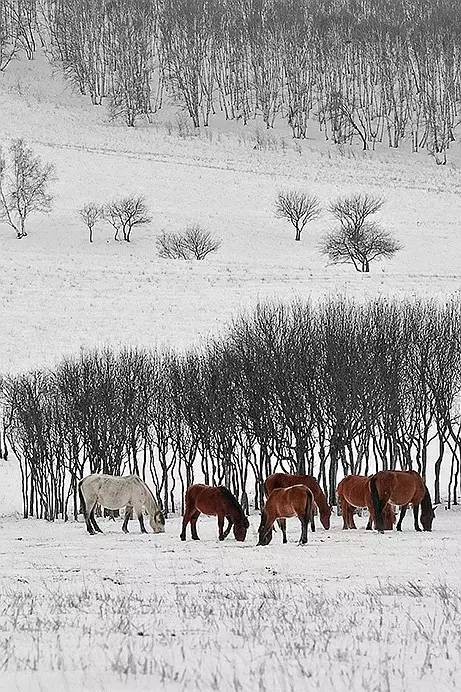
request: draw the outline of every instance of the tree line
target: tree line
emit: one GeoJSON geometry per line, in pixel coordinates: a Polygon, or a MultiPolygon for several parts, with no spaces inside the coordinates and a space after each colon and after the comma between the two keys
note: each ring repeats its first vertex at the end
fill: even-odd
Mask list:
{"type": "MultiPolygon", "coordinates": [[[[211,116],[220,110],[227,118],[247,123],[258,114],[269,129],[278,117],[285,118],[295,138],[305,138],[314,119],[327,139],[339,144],[358,141],[366,150],[385,140],[390,147],[398,147],[403,140],[410,141],[413,152],[425,148],[442,164],[459,120],[461,84],[460,77],[461,20],[457,0],[324,0],[313,3],[308,0],[130,0],[48,0],[41,4],[40,34],[52,58],[60,62],[67,77],[97,105],[108,99],[112,113],[134,126],[138,117],[150,115],[161,108],[165,94],[182,103],[195,126],[208,125],[211,116]]],[[[10,0],[6,6],[23,4],[10,0]]],[[[35,0],[24,4],[35,6],[35,0]]]]}
{"type": "Polygon", "coordinates": [[[453,503],[458,503],[460,490],[461,426],[459,411],[461,388],[461,303],[458,298],[445,302],[376,299],[365,304],[338,298],[318,302],[266,303],[235,319],[223,335],[185,353],[130,348],[97,350],[62,360],[55,368],[2,378],[3,432],[0,445],[3,456],[13,450],[21,469],[24,517],[65,518],[78,515],[77,481],[88,472],[136,473],[152,485],[165,512],[178,511],[185,489],[194,482],[228,485],[246,508],[261,508],[264,477],[277,470],[314,474],[334,504],[336,483],[343,474],[370,474],[382,469],[414,469],[435,478],[434,496],[438,503],[442,492],[453,503]],[[441,489],[441,468],[449,484],[441,489]]]}

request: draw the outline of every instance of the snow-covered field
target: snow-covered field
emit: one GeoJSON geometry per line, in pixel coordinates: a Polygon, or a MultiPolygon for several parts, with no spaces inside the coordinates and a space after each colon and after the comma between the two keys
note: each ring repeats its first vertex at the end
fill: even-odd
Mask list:
{"type": "Polygon", "coordinates": [[[252,691],[257,690],[350,690],[459,689],[461,662],[461,512],[438,509],[432,534],[413,532],[411,516],[407,516],[402,534],[366,532],[366,516],[358,520],[359,530],[343,532],[341,518],[334,516],[330,532],[319,528],[304,547],[297,546],[300,530],[298,520],[288,520],[289,543],[283,547],[279,532],[268,547],[256,547],[259,517],[253,514],[246,542],[218,541],[216,520],[202,517],[197,525],[201,541],[180,542],[180,517],[168,518],[164,535],[140,535],[137,521],[131,523],[129,536],[121,533],[121,521],[100,520],[104,535],[88,536],[83,522],[55,523],[20,519],[17,471],[11,462],[1,462],[0,507],[7,513],[0,518],[0,690],[25,692],[39,690],[182,690],[252,691]]]}
{"type": "MultiPolygon", "coordinates": [[[[444,297],[460,290],[460,237],[461,185],[458,148],[455,144],[447,167],[438,167],[426,156],[384,150],[363,154],[357,149],[335,149],[317,137],[295,146],[287,135],[278,131],[262,150],[254,150],[256,124],[243,133],[217,126],[199,136],[182,138],[160,123],[131,130],[107,121],[106,112],[74,94],[40,57],[34,63],[14,62],[0,78],[0,144],[23,135],[45,159],[56,164],[55,205],[50,216],[32,218],[27,239],[18,242],[9,228],[0,225],[0,373],[47,365],[85,345],[129,344],[186,346],[222,328],[237,312],[264,298],[315,297],[340,292],[359,297],[382,294],[444,297]],[[332,222],[326,213],[307,230],[301,243],[295,243],[291,229],[273,215],[274,194],[283,187],[300,187],[318,195],[325,205],[339,194],[360,191],[386,195],[381,219],[405,247],[391,262],[373,265],[371,275],[359,275],[350,267],[328,267],[318,250],[319,239],[332,222]],[[130,192],[144,194],[154,217],[151,225],[134,234],[132,244],[114,243],[108,226],[98,227],[92,247],[75,211],[87,200],[102,202],[130,192]],[[196,221],[223,239],[221,251],[203,262],[166,261],[156,257],[155,238],[164,230],[178,230],[196,221]]],[[[304,549],[296,545],[300,526],[289,521],[289,545],[281,546],[279,533],[268,548],[256,548],[258,517],[253,515],[246,544],[218,543],[214,519],[200,519],[201,542],[179,542],[180,518],[169,518],[164,536],[140,535],[134,522],[128,537],[112,522],[103,523],[105,535],[89,537],[82,523],[54,524],[20,519],[19,474],[11,462],[0,462],[0,690],[205,690],[232,691],[347,690],[459,689],[461,677],[461,512],[439,509],[432,534],[415,534],[408,515],[404,533],[380,535],[363,530],[343,532],[337,517],[330,532],[317,531],[304,549]]]]}

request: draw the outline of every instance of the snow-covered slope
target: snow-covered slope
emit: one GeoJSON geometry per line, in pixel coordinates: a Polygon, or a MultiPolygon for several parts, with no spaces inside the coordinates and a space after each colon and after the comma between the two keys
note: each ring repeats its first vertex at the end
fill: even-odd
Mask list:
{"type": "Polygon", "coordinates": [[[5,147],[12,137],[24,136],[45,159],[56,164],[55,203],[51,215],[31,218],[28,239],[17,241],[8,226],[0,225],[0,281],[1,301],[0,370],[19,370],[51,362],[83,345],[128,343],[188,345],[204,334],[217,331],[237,312],[266,297],[317,296],[339,291],[358,296],[388,293],[444,296],[459,289],[460,263],[458,218],[461,208],[461,179],[456,163],[438,168],[427,155],[383,150],[363,153],[357,148],[338,149],[320,139],[313,125],[313,139],[296,144],[286,132],[260,133],[268,139],[267,148],[255,149],[257,124],[242,129],[217,122],[210,131],[184,138],[179,136],[174,113],[170,114],[171,126],[159,122],[134,129],[108,122],[106,109],[92,106],[85,97],[75,93],[41,55],[35,61],[15,61],[0,78],[0,140],[5,147]],[[291,227],[274,217],[273,206],[277,190],[288,187],[302,188],[318,195],[324,205],[340,194],[361,191],[385,195],[387,201],[380,218],[404,246],[394,261],[373,264],[370,276],[361,276],[351,267],[330,267],[318,251],[319,240],[332,222],[327,211],[308,228],[300,244],[294,241],[291,227]],[[144,194],[154,217],[150,226],[134,232],[132,245],[113,242],[110,226],[102,225],[96,229],[94,245],[90,245],[76,211],[86,200],[101,202],[129,192],[144,194]],[[154,240],[163,230],[176,231],[196,221],[223,239],[220,251],[202,262],[168,261],[157,257],[154,240]]]}

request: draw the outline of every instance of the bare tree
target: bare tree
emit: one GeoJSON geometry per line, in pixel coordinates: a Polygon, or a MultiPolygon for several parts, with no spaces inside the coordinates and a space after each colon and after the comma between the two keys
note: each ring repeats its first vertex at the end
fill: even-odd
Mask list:
{"type": "Polygon", "coordinates": [[[192,256],[198,260],[202,260],[209,254],[217,251],[221,245],[221,241],[218,239],[213,237],[210,232],[203,230],[197,223],[187,228],[184,234],[182,243],[184,248],[190,252],[192,256]]]}
{"type": "Polygon", "coordinates": [[[104,217],[104,208],[94,203],[90,202],[85,204],[82,208],[77,211],[79,215],[87,227],[89,232],[89,242],[92,243],[93,241],[93,229],[95,225],[98,221],[104,217]]]}
{"type": "Polygon", "coordinates": [[[285,218],[292,224],[295,229],[295,240],[300,241],[302,232],[309,221],[311,221],[318,217],[321,211],[321,207],[318,199],[313,195],[309,195],[299,191],[282,191],[278,195],[275,207],[275,214],[277,218],[285,218]]]}
{"type": "Polygon", "coordinates": [[[338,200],[330,205],[330,211],[339,222],[339,227],[331,231],[325,237],[321,245],[321,250],[334,264],[343,263],[352,263],[357,271],[369,272],[369,265],[372,260],[379,258],[391,258],[401,247],[398,242],[394,240],[391,234],[375,222],[368,220],[370,216],[378,212],[384,203],[383,199],[367,195],[356,195],[338,200]]]}
{"type": "Polygon", "coordinates": [[[194,258],[198,260],[202,260],[209,254],[217,251],[221,245],[221,241],[213,237],[211,233],[203,229],[197,224],[188,227],[183,233],[164,233],[158,238],[156,243],[159,256],[163,258],[172,259],[189,259],[194,258]]]}
{"type": "Polygon", "coordinates": [[[127,197],[116,200],[108,204],[105,209],[104,216],[115,230],[114,240],[119,240],[119,233],[121,232],[125,241],[130,243],[131,233],[134,227],[147,224],[152,220],[147,208],[144,197],[131,195],[127,197]]]}
{"type": "Polygon", "coordinates": [[[46,213],[50,211],[53,198],[47,191],[48,185],[53,178],[55,170],[52,164],[43,163],[39,156],[35,156],[31,148],[27,146],[23,139],[15,139],[9,147],[10,161],[8,162],[0,149],[0,220],[4,221],[15,230],[18,238],[24,238],[27,234],[25,227],[27,218],[32,212],[46,213]]]}
{"type": "Polygon", "coordinates": [[[183,236],[178,233],[164,233],[157,239],[156,244],[159,257],[166,259],[190,259],[190,254],[183,244],[183,236]]]}

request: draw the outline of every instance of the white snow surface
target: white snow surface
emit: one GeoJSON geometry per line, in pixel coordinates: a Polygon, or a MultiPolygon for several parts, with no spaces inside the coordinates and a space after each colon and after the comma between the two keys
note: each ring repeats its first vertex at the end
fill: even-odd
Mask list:
{"type": "Polygon", "coordinates": [[[197,526],[201,541],[179,541],[181,518],[168,517],[164,535],[141,535],[137,521],[130,522],[130,535],[121,533],[121,521],[99,520],[105,534],[90,537],[83,522],[50,522],[20,519],[16,465],[2,461],[0,499],[3,515],[0,519],[0,690],[24,692],[39,690],[179,690],[251,691],[256,690],[348,690],[459,689],[461,662],[461,512],[438,508],[433,533],[415,533],[409,514],[404,523],[404,531],[381,534],[365,531],[366,517],[358,518],[358,531],[342,531],[340,518],[335,516],[328,532],[319,527],[306,546],[297,545],[301,527],[296,519],[288,520],[288,545],[282,545],[279,531],[268,547],[256,547],[259,517],[252,514],[246,542],[238,543],[231,537],[219,543],[215,518],[201,517],[197,526]]]}

